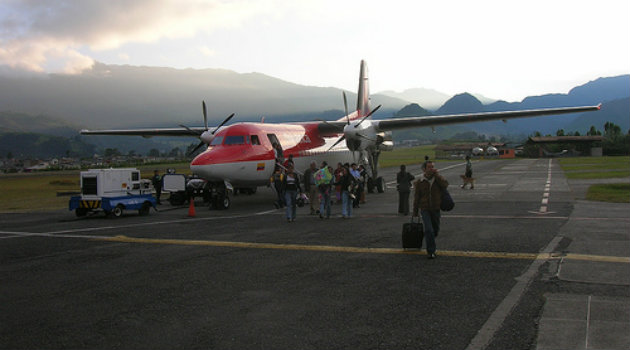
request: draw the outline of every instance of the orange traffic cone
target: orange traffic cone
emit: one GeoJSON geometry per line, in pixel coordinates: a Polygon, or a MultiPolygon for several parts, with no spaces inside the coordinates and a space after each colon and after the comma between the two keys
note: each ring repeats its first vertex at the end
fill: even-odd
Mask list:
{"type": "Polygon", "coordinates": [[[196,215],[194,203],[194,198],[190,198],[190,202],[188,214],[189,217],[195,217],[196,215]]]}

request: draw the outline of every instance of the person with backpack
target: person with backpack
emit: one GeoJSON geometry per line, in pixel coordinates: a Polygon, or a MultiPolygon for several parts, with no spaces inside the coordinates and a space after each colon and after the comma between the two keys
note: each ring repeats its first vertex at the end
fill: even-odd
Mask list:
{"type": "Polygon", "coordinates": [[[283,184],[286,208],[286,217],[288,222],[293,222],[296,218],[297,196],[298,192],[302,193],[298,174],[294,171],[294,167],[292,163],[290,163],[287,168],[286,173],[284,177],[283,184]]]}
{"type": "Polygon", "coordinates": [[[285,206],[284,191],[283,183],[284,181],[285,175],[280,167],[276,167],[270,179],[270,185],[273,185],[277,196],[277,201],[273,203],[276,208],[281,208],[285,206]]]}
{"type": "Polygon", "coordinates": [[[343,165],[339,180],[336,185],[340,186],[342,203],[342,216],[344,219],[352,217],[353,209],[353,203],[354,197],[353,190],[356,185],[356,180],[350,173],[348,164],[347,166],[343,165]]]}
{"type": "Polygon", "coordinates": [[[428,256],[429,259],[436,259],[436,247],[435,238],[438,234],[440,230],[440,216],[442,193],[448,186],[448,181],[435,169],[432,161],[428,160],[424,172],[414,184],[415,189],[414,194],[413,217],[420,216],[422,219],[428,256]]]}
{"type": "Polygon", "coordinates": [[[320,169],[316,172],[315,179],[316,183],[319,193],[320,197],[319,218],[323,219],[325,214],[326,219],[330,218],[331,212],[331,197],[333,178],[332,168],[328,166],[324,160],[320,169]]]}

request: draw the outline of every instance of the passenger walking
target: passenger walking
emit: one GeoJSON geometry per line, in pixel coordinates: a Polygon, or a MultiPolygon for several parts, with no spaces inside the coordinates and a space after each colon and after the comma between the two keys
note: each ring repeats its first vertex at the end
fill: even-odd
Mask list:
{"type": "Polygon", "coordinates": [[[360,178],[358,187],[359,195],[358,194],[360,204],[364,204],[366,203],[365,190],[365,185],[367,181],[368,177],[368,175],[367,171],[363,165],[359,165],[360,178]]]}
{"type": "Polygon", "coordinates": [[[343,167],[342,163],[339,162],[333,174],[334,175],[335,187],[335,195],[336,201],[337,203],[341,203],[341,186],[336,184],[339,182],[343,171],[343,167]]]}
{"type": "Polygon", "coordinates": [[[466,164],[464,177],[462,178],[463,182],[461,186],[462,189],[466,187],[467,183],[471,185],[470,189],[474,189],[474,181],[472,177],[473,172],[472,171],[472,164],[470,159],[470,155],[466,155],[466,164]]]}
{"type": "Polygon", "coordinates": [[[321,169],[318,170],[316,176],[316,182],[320,197],[319,215],[320,219],[324,219],[324,214],[327,219],[330,218],[331,212],[331,197],[333,177],[331,170],[332,168],[328,166],[326,162],[323,162],[321,169]]]}
{"type": "Polygon", "coordinates": [[[285,199],[286,209],[286,213],[287,221],[291,222],[295,221],[296,217],[296,212],[297,202],[296,200],[298,192],[303,193],[300,186],[299,177],[297,173],[295,173],[293,165],[289,163],[284,179],[283,183],[285,199]]]}
{"type": "Polygon", "coordinates": [[[354,177],[350,173],[348,167],[343,166],[339,182],[337,183],[341,188],[342,211],[342,215],[343,219],[352,217],[353,210],[353,206],[352,189],[355,182],[354,177]]]}
{"type": "Polygon", "coordinates": [[[317,165],[315,161],[312,161],[309,168],[304,171],[304,188],[309,197],[310,211],[310,215],[315,215],[319,209],[318,192],[319,192],[316,184],[315,177],[317,170],[317,165]]]}
{"type": "Polygon", "coordinates": [[[356,163],[352,163],[351,165],[350,172],[353,177],[355,181],[351,191],[351,194],[354,196],[352,200],[352,204],[353,208],[358,208],[360,207],[359,202],[360,198],[359,187],[361,182],[362,182],[361,178],[361,174],[358,168],[356,163]]]}
{"type": "Polygon", "coordinates": [[[400,172],[397,173],[397,189],[399,193],[399,198],[398,213],[406,216],[409,215],[409,196],[411,189],[412,185],[411,181],[413,181],[415,177],[413,175],[406,171],[406,165],[400,165],[400,172]]]}
{"type": "Polygon", "coordinates": [[[438,169],[435,169],[432,161],[427,161],[425,171],[414,184],[415,189],[414,193],[413,216],[418,216],[419,211],[422,219],[424,230],[424,235],[429,259],[434,259],[436,256],[436,247],[435,238],[438,234],[440,230],[440,213],[441,197],[442,191],[448,187],[448,181],[438,173],[438,169]]]}
{"type": "Polygon", "coordinates": [[[285,176],[283,171],[280,167],[276,167],[270,179],[270,183],[274,188],[276,192],[277,196],[277,200],[274,204],[277,208],[281,208],[285,206],[284,187],[284,180],[285,176]]]}

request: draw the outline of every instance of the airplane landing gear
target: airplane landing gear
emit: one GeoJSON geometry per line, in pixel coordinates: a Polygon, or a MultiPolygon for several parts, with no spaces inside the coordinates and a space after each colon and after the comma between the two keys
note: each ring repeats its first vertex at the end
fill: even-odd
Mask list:
{"type": "Polygon", "coordinates": [[[208,190],[210,206],[211,209],[221,210],[225,210],[229,209],[231,202],[230,194],[233,190],[232,186],[228,183],[224,181],[220,182],[216,182],[208,183],[209,186],[208,190]]]}
{"type": "Polygon", "coordinates": [[[368,194],[369,193],[374,193],[375,189],[378,193],[384,193],[386,188],[385,180],[381,177],[377,177],[376,179],[370,178],[368,178],[367,185],[368,194]]]}

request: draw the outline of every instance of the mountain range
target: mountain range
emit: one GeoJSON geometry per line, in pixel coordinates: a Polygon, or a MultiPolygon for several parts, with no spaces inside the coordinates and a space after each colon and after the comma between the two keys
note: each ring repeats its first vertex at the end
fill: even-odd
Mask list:
{"type": "MultiPolygon", "coordinates": [[[[0,76],[0,133],[15,132],[38,133],[68,137],[76,134],[82,128],[176,127],[180,124],[192,126],[202,125],[201,101],[205,100],[208,107],[209,125],[216,125],[231,113],[237,113],[232,122],[259,121],[263,116],[268,122],[303,121],[319,119],[332,120],[344,116],[341,89],[298,85],[259,73],[242,74],[223,69],[207,69],[199,70],[98,64],[79,75],[0,76]]],[[[453,133],[473,130],[487,135],[528,134],[533,132],[552,133],[561,128],[567,131],[585,131],[593,125],[602,130],[605,121],[611,121],[621,126],[623,131],[630,129],[630,75],[598,79],[574,88],[567,94],[553,94],[529,97],[518,103],[498,101],[474,94],[465,93],[451,97],[431,89],[412,89],[399,93],[387,91],[370,95],[372,105],[384,105],[374,116],[378,119],[417,114],[412,113],[414,103],[426,114],[450,114],[598,104],[603,103],[601,112],[548,118],[529,118],[512,120],[506,124],[501,122],[476,123],[437,128],[435,136],[444,138],[453,133]]],[[[100,147],[119,147],[121,151],[168,147],[197,142],[193,140],[162,138],[143,139],[139,138],[90,137],[84,140],[100,147]]],[[[357,93],[346,92],[351,110],[357,93]]],[[[415,135],[431,133],[430,129],[415,135]]]]}

